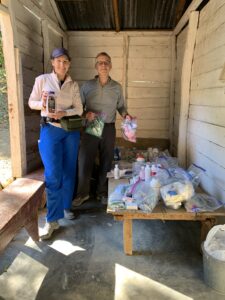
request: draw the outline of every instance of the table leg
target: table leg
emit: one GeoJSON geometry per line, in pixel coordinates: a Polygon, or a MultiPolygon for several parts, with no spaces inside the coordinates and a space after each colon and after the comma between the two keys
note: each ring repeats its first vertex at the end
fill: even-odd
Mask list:
{"type": "Polygon", "coordinates": [[[211,219],[207,219],[203,221],[201,221],[201,244],[204,240],[205,241],[207,235],[210,229],[215,225],[216,221],[216,219],[214,218],[209,218],[211,219]]]}
{"type": "Polygon", "coordinates": [[[130,219],[124,219],[123,224],[123,230],[124,246],[124,250],[125,254],[130,255],[132,255],[132,220],[130,219]]]}
{"type": "Polygon", "coordinates": [[[35,241],[39,241],[38,226],[38,212],[35,212],[31,218],[29,220],[24,226],[31,238],[35,241]]]}

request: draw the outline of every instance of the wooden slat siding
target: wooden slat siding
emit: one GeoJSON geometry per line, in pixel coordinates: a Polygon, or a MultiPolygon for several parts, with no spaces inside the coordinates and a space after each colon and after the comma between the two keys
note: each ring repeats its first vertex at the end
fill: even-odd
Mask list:
{"type": "Polygon", "coordinates": [[[180,166],[186,167],[187,161],[187,155],[186,148],[187,144],[186,137],[187,134],[188,116],[190,94],[189,90],[190,90],[191,75],[192,63],[194,52],[195,42],[198,23],[199,12],[193,12],[190,14],[189,25],[187,36],[186,45],[184,55],[184,62],[182,67],[181,80],[181,100],[180,117],[179,122],[178,145],[178,158],[180,166]]]}
{"type": "Polygon", "coordinates": [[[216,12],[224,5],[224,0],[213,0],[215,1],[210,1],[207,3],[207,7],[203,7],[203,9],[201,11],[200,18],[199,20],[201,24],[204,24],[202,23],[207,22],[208,18],[211,18],[215,13],[216,12]]]}
{"type": "Polygon", "coordinates": [[[217,48],[206,54],[195,59],[195,63],[192,72],[192,76],[193,78],[204,73],[206,73],[215,70],[219,68],[220,69],[224,62],[225,45],[224,45],[217,48]]]}
{"type": "MultiPolygon", "coordinates": [[[[80,81],[81,80],[93,79],[97,74],[96,70],[92,67],[91,69],[75,68],[74,68],[70,70],[70,74],[75,78],[80,81]]],[[[122,69],[116,69],[114,67],[110,73],[110,76],[113,78],[117,78],[117,82],[118,81],[122,82],[122,69]]]]}
{"type": "Polygon", "coordinates": [[[193,133],[188,133],[188,142],[193,145],[194,151],[196,151],[201,152],[204,156],[209,157],[211,157],[211,153],[214,153],[212,159],[216,164],[221,166],[221,167],[225,168],[225,158],[224,160],[225,154],[225,148],[212,142],[201,136],[197,135],[193,133]]]}
{"type": "Polygon", "coordinates": [[[136,99],[143,98],[141,99],[148,98],[146,99],[153,98],[166,98],[168,99],[170,91],[169,88],[170,87],[166,88],[163,87],[159,89],[160,88],[147,88],[149,87],[144,88],[140,87],[128,87],[128,98],[131,99],[136,99]]]}
{"type": "MultiPolygon", "coordinates": [[[[72,52],[76,55],[74,56],[83,57],[92,58],[96,56],[98,53],[103,51],[109,53],[109,54],[112,58],[115,57],[122,57],[123,55],[123,50],[122,45],[120,46],[113,46],[111,47],[110,45],[106,46],[96,46],[92,45],[86,46],[82,47],[84,46],[75,45],[77,46],[72,46],[72,52]]],[[[70,45],[69,47],[71,47],[70,45]]]]}
{"type": "Polygon", "coordinates": [[[30,30],[29,24],[25,24],[24,25],[23,20],[18,20],[20,19],[16,18],[16,22],[17,28],[18,33],[24,36],[29,40],[31,40],[36,44],[42,47],[43,45],[43,40],[40,34],[30,30]]]}
{"type": "MultiPolygon", "coordinates": [[[[70,47],[72,48],[78,46],[83,47],[92,45],[96,47],[98,46],[102,48],[100,49],[104,49],[104,47],[108,47],[110,45],[113,47],[119,47],[122,45],[123,41],[123,35],[119,36],[118,35],[117,33],[116,35],[110,34],[112,35],[108,37],[104,35],[104,34],[99,37],[100,36],[95,36],[98,34],[95,32],[93,32],[93,35],[85,36],[78,36],[75,32],[75,36],[74,38],[70,38],[70,47]]],[[[70,36],[71,36],[70,32],[69,35],[70,36]]],[[[96,52],[95,56],[97,54],[96,52]]]]}
{"type": "Polygon", "coordinates": [[[195,147],[194,146],[188,149],[189,158],[190,157],[192,161],[193,162],[194,162],[202,167],[206,170],[206,174],[203,174],[201,177],[202,186],[203,186],[205,191],[208,192],[216,197],[220,197],[217,199],[221,199],[225,204],[225,184],[224,186],[225,171],[224,167],[221,166],[215,163],[212,159],[212,157],[208,157],[202,154],[204,153],[197,151],[195,147]]]}
{"type": "MultiPolygon", "coordinates": [[[[225,6],[225,5],[224,5],[219,8],[219,9],[215,11],[212,6],[212,12],[213,10],[214,14],[207,14],[207,21],[203,23],[201,21],[201,27],[199,28],[198,37],[198,43],[200,43],[209,35],[214,32],[223,24],[224,24],[225,6]]],[[[208,12],[210,11],[208,5],[203,9],[208,12]]]]}
{"type": "MultiPolygon", "coordinates": [[[[192,134],[192,133],[200,136],[208,140],[209,141],[221,146],[225,148],[225,128],[223,127],[210,124],[194,120],[189,119],[188,126],[188,133],[192,134]]],[[[190,145],[188,145],[188,148],[192,146],[190,145]]],[[[213,157],[213,152],[212,155],[213,157]]]]}
{"type": "Polygon", "coordinates": [[[29,26],[31,32],[33,32],[41,36],[41,26],[39,18],[36,18],[31,12],[26,9],[20,1],[21,0],[13,0],[13,6],[16,12],[16,19],[17,19],[21,22],[27,26],[29,26]]]}
{"type": "Polygon", "coordinates": [[[195,120],[202,121],[200,122],[210,123],[211,125],[215,125],[225,127],[225,106],[223,107],[214,107],[190,105],[189,118],[195,120]]]}
{"type": "Polygon", "coordinates": [[[196,50],[195,53],[194,58],[200,57],[210,52],[214,49],[216,48],[224,45],[224,38],[225,24],[223,24],[214,32],[213,32],[208,36],[200,43],[196,46],[196,50]]]}
{"type": "Polygon", "coordinates": [[[50,49],[50,53],[51,53],[53,49],[58,47],[62,47],[63,43],[62,40],[62,36],[61,36],[57,34],[53,31],[51,29],[51,27],[47,29],[49,29],[49,37],[50,49]]]}
{"type": "Polygon", "coordinates": [[[224,82],[223,82],[219,80],[222,69],[223,66],[221,64],[221,68],[205,73],[204,73],[192,78],[191,87],[191,89],[200,89],[213,88],[217,87],[219,88],[224,86],[224,82]]]}
{"type": "Polygon", "coordinates": [[[168,98],[164,97],[166,98],[132,98],[128,98],[127,101],[129,108],[137,108],[144,107],[149,108],[160,107],[168,107],[168,98]]]}
{"type": "Polygon", "coordinates": [[[190,104],[196,105],[209,106],[224,106],[224,87],[220,87],[222,88],[212,88],[200,90],[191,90],[191,95],[190,104]]]}
{"type": "Polygon", "coordinates": [[[28,55],[23,54],[25,53],[20,52],[21,58],[21,60],[23,68],[28,68],[26,69],[32,70],[40,74],[42,70],[43,66],[42,62],[41,62],[37,60],[33,57],[28,55]]]}
{"type": "MultiPolygon", "coordinates": [[[[151,38],[149,37],[130,37],[130,41],[128,65],[128,96],[129,98],[130,91],[129,93],[130,86],[139,86],[138,90],[144,93],[149,92],[148,85],[152,87],[156,86],[159,89],[167,85],[168,89],[168,93],[166,99],[164,97],[163,105],[156,108],[155,105],[151,106],[147,101],[146,96],[149,97],[148,94],[143,98],[137,95],[136,102],[139,106],[135,105],[135,107],[130,106],[130,100],[128,99],[129,112],[138,118],[138,131],[137,133],[138,137],[156,137],[156,134],[164,138],[170,138],[167,136],[169,129],[169,93],[171,73],[171,36],[161,36],[160,35],[151,38]],[[152,120],[157,119],[156,123],[152,120]],[[167,127],[165,129],[165,123],[167,127]]],[[[158,99],[157,98],[155,102],[156,104],[158,99]]]]}

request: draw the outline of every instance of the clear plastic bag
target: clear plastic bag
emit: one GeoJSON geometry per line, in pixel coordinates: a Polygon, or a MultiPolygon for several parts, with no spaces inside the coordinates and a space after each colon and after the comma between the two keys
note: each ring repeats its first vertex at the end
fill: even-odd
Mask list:
{"type": "Polygon", "coordinates": [[[121,125],[121,130],[123,138],[128,141],[136,143],[136,138],[137,122],[136,118],[128,119],[125,118],[122,122],[121,125]]]}
{"type": "Polygon", "coordinates": [[[206,194],[204,193],[196,193],[194,196],[189,199],[184,203],[185,209],[189,212],[196,212],[213,211],[223,206],[223,204],[218,200],[214,197],[206,194]]]}
{"type": "Polygon", "coordinates": [[[206,172],[207,171],[203,168],[195,164],[190,164],[192,165],[188,168],[187,173],[189,174],[190,178],[190,180],[195,188],[199,185],[200,181],[200,176],[206,172]]]}
{"type": "Polygon", "coordinates": [[[140,181],[139,184],[136,185],[135,190],[134,190],[132,195],[134,199],[135,199],[137,203],[139,208],[144,211],[148,212],[152,212],[158,202],[158,196],[156,192],[153,188],[150,187],[149,183],[146,183],[142,181],[140,181]]]}
{"type": "Polygon", "coordinates": [[[225,260],[225,225],[216,225],[210,230],[204,243],[204,247],[207,253],[219,260],[224,262],[225,260]]]}

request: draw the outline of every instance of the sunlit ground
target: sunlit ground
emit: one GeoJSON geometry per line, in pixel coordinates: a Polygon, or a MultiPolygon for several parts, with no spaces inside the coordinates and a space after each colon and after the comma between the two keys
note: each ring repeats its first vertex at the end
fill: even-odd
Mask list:
{"type": "Polygon", "coordinates": [[[43,265],[29,256],[21,252],[20,252],[15,259],[11,265],[7,270],[7,272],[3,273],[0,277],[0,285],[1,297],[8,299],[25,299],[23,295],[26,295],[26,299],[34,299],[37,294],[40,287],[49,269],[43,265]]]}
{"type": "Polygon", "coordinates": [[[176,300],[193,300],[193,298],[188,297],[162,284],[142,275],[120,265],[116,263],[115,268],[115,300],[143,299],[162,300],[164,299],[167,300],[171,299],[176,300]]]}

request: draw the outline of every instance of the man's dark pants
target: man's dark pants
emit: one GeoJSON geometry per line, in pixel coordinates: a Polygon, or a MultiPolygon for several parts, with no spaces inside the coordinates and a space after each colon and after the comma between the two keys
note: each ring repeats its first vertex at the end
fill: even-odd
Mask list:
{"type": "Polygon", "coordinates": [[[78,161],[78,181],[77,196],[83,197],[89,195],[90,189],[90,181],[95,160],[98,152],[99,154],[99,173],[98,180],[97,195],[107,195],[107,179],[106,175],[111,169],[113,159],[114,155],[115,137],[116,137],[115,123],[104,124],[104,127],[102,137],[100,138],[94,136],[86,133],[83,134],[80,147],[78,161]]]}

